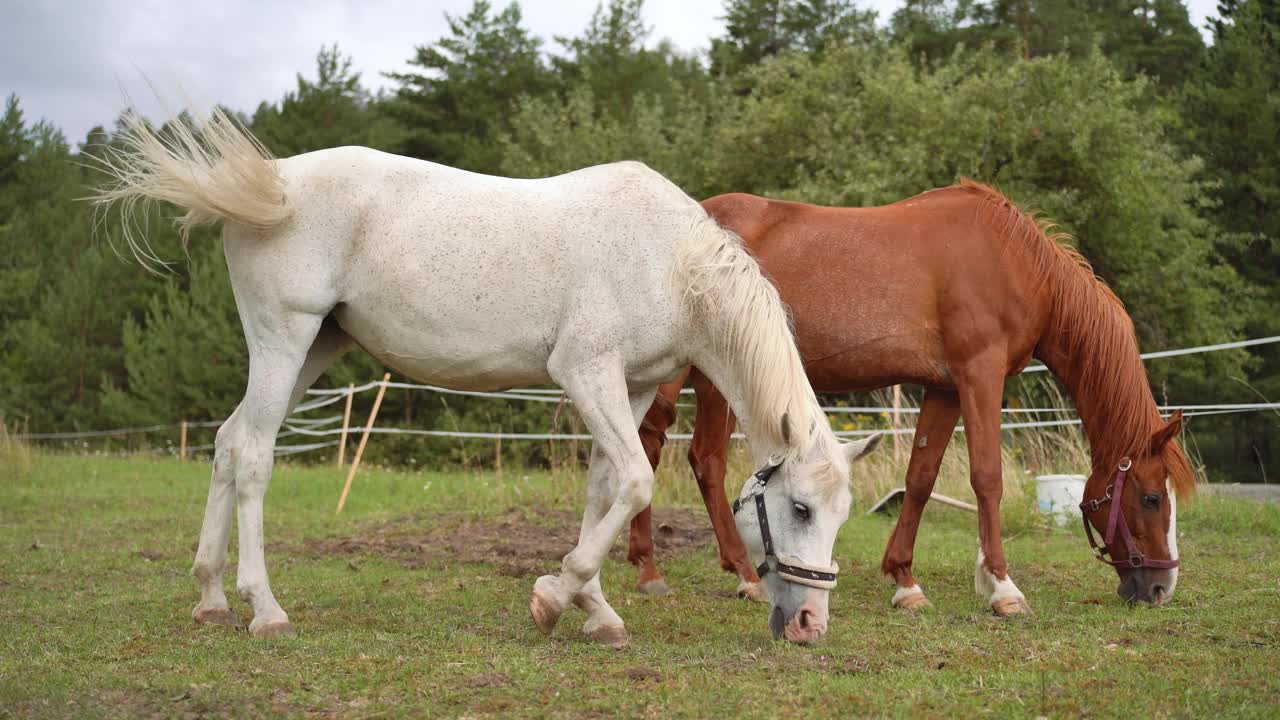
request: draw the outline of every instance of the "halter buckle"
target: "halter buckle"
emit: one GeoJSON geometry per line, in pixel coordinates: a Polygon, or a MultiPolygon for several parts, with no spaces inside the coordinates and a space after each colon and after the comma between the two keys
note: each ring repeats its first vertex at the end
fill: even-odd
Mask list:
{"type": "Polygon", "coordinates": [[[1130,566],[1134,568],[1140,568],[1144,566],[1144,557],[1138,553],[1131,553],[1129,559],[1130,566]]]}
{"type": "Polygon", "coordinates": [[[1132,466],[1132,460],[1128,457],[1123,458],[1118,467],[1118,470],[1122,472],[1127,472],[1132,466]]]}
{"type": "Polygon", "coordinates": [[[1114,485],[1109,485],[1105,488],[1103,497],[1084,501],[1081,505],[1082,510],[1087,507],[1089,513],[1097,512],[1101,508],[1103,504],[1113,499],[1113,494],[1114,485]]]}

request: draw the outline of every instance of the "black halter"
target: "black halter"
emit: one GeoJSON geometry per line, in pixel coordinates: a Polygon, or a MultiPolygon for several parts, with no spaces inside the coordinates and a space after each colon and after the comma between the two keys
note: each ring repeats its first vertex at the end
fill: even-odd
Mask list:
{"type": "Polygon", "coordinates": [[[821,569],[805,566],[793,558],[787,558],[793,562],[785,563],[780,560],[774,549],[765,504],[764,490],[771,478],[783,463],[779,462],[768,464],[754,473],[756,483],[749,493],[735,500],[732,504],[732,510],[735,517],[747,499],[753,498],[756,509],[764,551],[764,561],[756,569],[758,575],[763,579],[771,570],[776,572],[785,581],[826,589],[835,586],[838,567],[834,562],[828,569],[821,569]]]}

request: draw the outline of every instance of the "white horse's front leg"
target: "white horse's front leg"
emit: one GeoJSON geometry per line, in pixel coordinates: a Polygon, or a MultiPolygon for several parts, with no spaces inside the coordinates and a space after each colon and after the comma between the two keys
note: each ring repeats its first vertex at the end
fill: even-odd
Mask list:
{"type": "Polygon", "coordinates": [[[621,649],[627,645],[629,637],[622,620],[604,598],[597,573],[574,598],[574,604],[588,614],[588,618],[583,627],[584,634],[597,642],[616,649],[621,649]]]}
{"type": "MultiPolygon", "coordinates": [[[[600,584],[600,575],[598,571],[572,599],[574,604],[589,615],[582,631],[591,639],[616,649],[624,648],[629,639],[623,622],[604,597],[600,584]]],[[[587,536],[587,531],[597,526],[613,504],[616,494],[607,459],[600,447],[593,447],[588,479],[587,496],[580,538],[580,544],[587,536]]]]}
{"type": "Polygon", "coordinates": [[[589,618],[584,630],[590,636],[613,647],[625,646],[626,632],[621,620],[607,603],[599,587],[598,573],[605,557],[618,536],[633,517],[649,504],[652,493],[653,473],[639,440],[637,428],[653,397],[653,390],[628,396],[619,360],[614,357],[598,357],[585,366],[574,367],[562,374],[552,373],[570,397],[593,434],[594,447],[588,477],[587,502],[578,545],[563,559],[560,576],[542,576],[535,584],[530,601],[530,611],[539,629],[546,633],[551,632],[564,609],[572,602],[588,612],[589,618]]]}
{"type": "Polygon", "coordinates": [[[542,576],[536,581],[530,603],[530,610],[540,630],[550,634],[563,611],[572,602],[590,614],[584,630],[591,637],[614,647],[625,646],[627,636],[622,622],[605,600],[599,586],[598,573],[605,557],[618,536],[634,516],[647,506],[652,493],[652,473],[645,456],[640,454],[640,461],[620,474],[621,480],[611,503],[606,502],[608,488],[600,486],[613,484],[606,474],[593,469],[588,475],[596,480],[588,490],[588,505],[578,545],[563,559],[560,576],[542,576]],[[604,504],[609,508],[597,522],[591,523],[592,508],[604,504]]]}

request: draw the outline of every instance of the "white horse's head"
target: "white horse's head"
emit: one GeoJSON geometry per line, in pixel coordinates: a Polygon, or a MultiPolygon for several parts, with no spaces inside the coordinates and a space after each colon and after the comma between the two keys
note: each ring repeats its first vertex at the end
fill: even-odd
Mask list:
{"type": "Polygon", "coordinates": [[[829,436],[812,444],[803,456],[768,462],[747,479],[734,506],[734,516],[740,534],[768,592],[771,601],[770,628],[775,639],[781,636],[794,643],[815,644],[825,634],[828,624],[828,593],[835,583],[838,566],[831,560],[837,532],[847,519],[852,499],[849,484],[851,464],[875,448],[881,437],[879,433],[860,441],[842,443],[829,436]]]}

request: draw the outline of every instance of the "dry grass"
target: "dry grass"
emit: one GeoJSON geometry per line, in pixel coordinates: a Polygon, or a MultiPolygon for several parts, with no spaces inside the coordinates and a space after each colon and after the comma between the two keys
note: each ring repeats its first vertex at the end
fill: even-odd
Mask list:
{"type": "MultiPolygon", "coordinates": [[[[1004,508],[1014,511],[1033,504],[1035,494],[1034,477],[1046,474],[1087,474],[1090,464],[1087,440],[1078,425],[1005,430],[1002,440],[1002,462],[1004,481],[1004,508]]],[[[509,440],[501,443],[412,439],[394,440],[385,436],[374,438],[364,462],[366,468],[407,469],[399,450],[381,458],[379,450],[394,442],[413,442],[426,461],[407,464],[409,471],[447,469],[478,476],[518,479],[532,471],[518,462],[512,447],[527,447],[529,443],[509,440]]],[[[865,508],[904,483],[917,414],[907,395],[897,427],[904,433],[886,437],[880,449],[855,465],[852,481],[856,505],[865,508]]],[[[581,499],[591,442],[583,440],[540,441],[554,489],[568,499],[581,499]]],[[[664,450],[655,488],[655,505],[701,505],[701,498],[687,465],[688,441],[670,441],[664,450]]],[[[495,427],[471,427],[464,418],[448,410],[449,427],[463,429],[514,430],[532,422],[555,433],[582,434],[589,432],[570,405],[548,406],[545,418],[516,417],[513,413],[524,406],[515,402],[493,416],[501,421],[495,427]]],[[[1028,387],[1028,397],[1011,400],[1013,407],[1040,407],[1050,411],[1042,413],[1006,413],[1002,420],[1007,423],[1071,420],[1076,412],[1054,383],[1047,381],[1028,387]]],[[[969,481],[969,458],[963,431],[950,439],[934,491],[972,503],[973,494],[969,481]]],[[[736,440],[731,444],[725,490],[733,497],[754,470],[745,440],[736,440]]],[[[117,455],[159,451],[147,445],[155,437],[139,436],[120,447],[116,439],[61,448],[82,454],[117,455]]],[[[873,414],[832,413],[828,416],[834,430],[889,430],[895,425],[888,413],[873,414]]],[[[25,468],[31,467],[31,447],[0,434],[0,452],[25,468]]],[[[677,423],[671,433],[690,433],[694,419],[693,396],[682,396],[677,423]]],[[[878,407],[892,406],[892,392],[887,389],[872,394],[865,402],[878,407]]],[[[327,453],[311,453],[294,461],[329,464],[334,457],[327,453]]]]}
{"type": "MultiPolygon", "coordinates": [[[[1087,441],[1078,425],[1006,430],[1001,445],[1005,503],[1008,508],[1028,505],[1035,496],[1034,478],[1039,475],[1064,473],[1087,474],[1090,464],[1087,441]]],[[[855,464],[853,480],[855,503],[862,507],[868,507],[890,490],[903,486],[913,439],[912,432],[886,437],[878,450],[855,464]]],[[[685,462],[689,441],[672,441],[666,446],[658,473],[658,503],[695,503],[700,501],[685,462]]],[[[969,458],[964,432],[957,432],[951,437],[934,491],[972,503],[973,494],[969,481],[969,458]]],[[[746,442],[738,440],[731,445],[726,489],[733,496],[754,470],[746,442]]],[[[891,430],[892,424],[889,414],[873,415],[833,414],[829,416],[835,430],[891,430]]],[[[1006,414],[1005,423],[1039,420],[1067,420],[1075,416],[1068,402],[1057,393],[1051,394],[1053,413],[1029,414],[1006,414]]],[[[898,428],[913,431],[918,414],[903,411],[898,428]]],[[[887,407],[893,402],[889,390],[873,394],[872,405],[887,407]]],[[[691,408],[683,410],[678,427],[680,432],[687,432],[692,419],[691,408]]],[[[903,404],[904,411],[916,409],[912,404],[903,404]]]]}
{"type": "Polygon", "coordinates": [[[0,419],[0,465],[20,475],[26,475],[30,473],[34,460],[34,453],[30,446],[22,440],[15,437],[19,432],[17,428],[11,429],[5,420],[0,419]]]}

